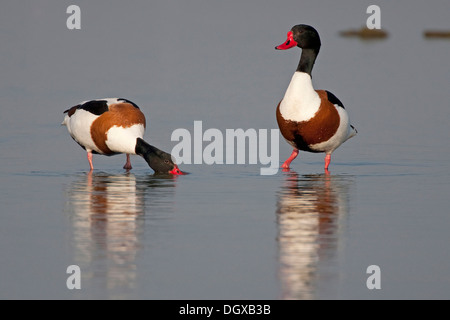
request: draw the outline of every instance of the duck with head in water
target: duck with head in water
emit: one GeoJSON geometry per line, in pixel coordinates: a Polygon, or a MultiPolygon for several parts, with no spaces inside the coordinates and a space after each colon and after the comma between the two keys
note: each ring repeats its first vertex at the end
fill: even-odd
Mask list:
{"type": "Polygon", "coordinates": [[[338,148],[343,142],[356,135],[357,131],[350,123],[348,114],[340,100],[331,92],[324,90],[315,90],[312,84],[311,73],[322,43],[318,33],[312,26],[300,24],[293,27],[287,34],[287,40],[282,44],[276,47],[277,50],[286,50],[296,46],[302,49],[300,61],[283,98],[278,105],[276,115],[281,134],[293,148],[291,156],[283,163],[282,168],[289,169],[291,162],[297,157],[299,150],[318,153],[325,152],[325,170],[328,171],[332,152],[338,148]]]}
{"type": "Polygon", "coordinates": [[[146,124],[146,120],[144,115],[140,110],[138,106],[129,100],[120,98],[107,98],[103,99],[85,101],[63,112],[66,114],[62,124],[66,126],[71,136],[81,147],[87,151],[87,155],[91,171],[93,170],[92,153],[109,156],[122,153],[125,153],[127,158],[124,169],[128,170],[132,169],[129,155],[134,154],[142,156],[152,169],[158,174],[160,173],[178,175],[184,174],[173,161],[171,155],[149,144],[143,140],[146,124]]]}

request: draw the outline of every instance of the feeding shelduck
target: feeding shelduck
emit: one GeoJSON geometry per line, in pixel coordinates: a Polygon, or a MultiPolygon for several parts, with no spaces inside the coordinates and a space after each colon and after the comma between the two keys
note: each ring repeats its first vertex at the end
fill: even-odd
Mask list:
{"type": "Polygon", "coordinates": [[[311,73],[315,61],[321,46],[319,34],[312,26],[300,24],[295,26],[288,32],[286,41],[274,49],[285,50],[297,46],[302,49],[300,61],[284,96],[278,105],[276,113],[278,125],[283,136],[294,149],[290,157],[283,163],[282,168],[288,169],[291,163],[297,156],[300,150],[312,152],[325,152],[325,168],[327,172],[331,159],[331,153],[348,139],[356,135],[357,131],[350,123],[348,115],[341,101],[329,91],[323,90],[315,90],[312,84],[311,73]]]}
{"type": "Polygon", "coordinates": [[[149,144],[143,140],[146,124],[146,120],[144,115],[136,104],[126,99],[118,98],[108,98],[95,100],[85,101],[63,112],[66,114],[62,124],[66,126],[71,136],[81,147],[87,151],[87,155],[91,171],[93,170],[92,155],[93,153],[105,155],[109,156],[122,153],[126,153],[126,163],[123,168],[129,170],[132,168],[130,160],[130,154],[134,154],[142,156],[153,170],[157,173],[168,173],[178,175],[183,173],[173,161],[171,155],[149,144]]]}

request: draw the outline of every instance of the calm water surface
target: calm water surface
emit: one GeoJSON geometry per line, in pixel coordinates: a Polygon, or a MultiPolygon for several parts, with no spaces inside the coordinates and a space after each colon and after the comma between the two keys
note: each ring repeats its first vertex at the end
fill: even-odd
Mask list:
{"type": "MultiPolygon", "coordinates": [[[[401,0],[393,4],[380,3],[383,27],[391,33],[388,39],[373,42],[339,37],[338,30],[361,27],[367,18],[366,7],[377,3],[306,1],[296,12],[297,1],[245,1],[240,4],[168,1],[156,4],[136,0],[131,7],[118,1],[82,4],[82,30],[66,30],[66,6],[51,0],[17,3],[8,0],[0,14],[0,35],[1,45],[0,160],[0,299],[446,299],[450,298],[450,252],[446,249],[450,239],[449,157],[450,145],[449,41],[424,39],[421,32],[427,28],[448,28],[449,1],[435,1],[433,5],[401,0]],[[259,175],[260,165],[180,165],[190,175],[174,177],[154,175],[143,159],[133,156],[131,172],[121,170],[126,156],[94,157],[95,172],[89,173],[85,152],[73,142],[61,123],[65,109],[85,99],[120,96],[138,103],[150,122],[145,139],[169,152],[176,143],[169,140],[174,129],[185,128],[192,132],[194,120],[202,120],[204,128],[276,129],[275,107],[283,95],[298,62],[300,51],[276,52],[273,47],[283,42],[292,24],[311,23],[320,31],[323,45],[313,72],[315,87],[329,89],[343,101],[359,133],[334,152],[329,175],[323,172],[323,155],[302,153],[293,163],[291,171],[269,176],[259,175]],[[67,290],[67,266],[78,265],[81,270],[81,290],[67,290]],[[369,265],[379,265],[381,272],[381,290],[369,290],[366,285],[369,265]],[[116,24],[124,17],[134,17],[125,24],[116,24]]],[[[280,162],[289,156],[291,149],[280,136],[280,162]]]]}

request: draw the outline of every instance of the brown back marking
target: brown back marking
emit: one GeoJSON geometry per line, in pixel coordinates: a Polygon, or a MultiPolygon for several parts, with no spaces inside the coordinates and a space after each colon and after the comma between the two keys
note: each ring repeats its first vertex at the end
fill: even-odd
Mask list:
{"type": "Polygon", "coordinates": [[[319,95],[321,102],[319,109],[313,118],[307,121],[298,122],[284,119],[279,111],[281,102],[278,105],[276,114],[280,131],[285,139],[294,143],[299,150],[312,151],[309,147],[311,145],[326,141],[334,135],[339,127],[340,119],[339,115],[335,107],[327,98],[326,90],[315,90],[319,95]]]}
{"type": "Polygon", "coordinates": [[[79,105],[75,106],[74,106],[64,111],[64,113],[68,113],[68,116],[71,117],[76,111],[78,109],[79,105]]]}
{"type": "Polygon", "coordinates": [[[112,127],[115,126],[126,128],[130,127],[136,124],[143,124],[145,129],[146,123],[145,116],[139,109],[128,103],[118,103],[110,106],[108,111],[100,115],[91,125],[91,137],[99,149],[105,154],[113,154],[114,152],[107,147],[106,143],[108,130],[112,127]]]}

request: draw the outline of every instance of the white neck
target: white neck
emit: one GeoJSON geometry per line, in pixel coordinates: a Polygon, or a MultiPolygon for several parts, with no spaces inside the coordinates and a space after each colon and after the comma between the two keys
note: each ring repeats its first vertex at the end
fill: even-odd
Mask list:
{"type": "Polygon", "coordinates": [[[299,121],[306,121],[312,118],[319,108],[321,102],[319,96],[313,87],[311,76],[306,73],[297,71],[294,74],[283,99],[280,106],[280,113],[286,120],[299,121]]]}

